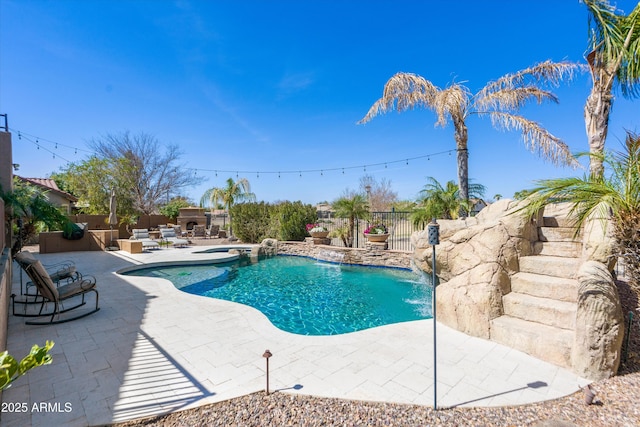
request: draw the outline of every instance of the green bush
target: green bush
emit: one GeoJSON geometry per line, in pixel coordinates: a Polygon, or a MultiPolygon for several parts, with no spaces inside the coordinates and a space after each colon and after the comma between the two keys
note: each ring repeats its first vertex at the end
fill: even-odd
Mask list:
{"type": "Polygon", "coordinates": [[[243,203],[237,204],[231,207],[230,213],[234,235],[246,243],[259,243],[265,238],[274,236],[269,236],[270,214],[271,206],[263,201],[258,203],[243,203]]]}
{"type": "Polygon", "coordinates": [[[293,202],[285,201],[273,206],[271,219],[272,229],[276,232],[275,234],[279,240],[288,241],[302,241],[307,237],[306,224],[317,222],[317,211],[312,205],[306,204],[306,205],[299,201],[293,202]]]}
{"type": "Polygon", "coordinates": [[[248,243],[258,243],[267,238],[275,238],[279,240],[286,240],[303,241],[307,235],[305,226],[309,223],[313,223],[317,221],[316,209],[311,205],[306,205],[299,201],[293,202],[286,201],[273,205],[264,202],[254,203],[242,203],[233,206],[230,212],[234,234],[242,241],[248,243]]]}

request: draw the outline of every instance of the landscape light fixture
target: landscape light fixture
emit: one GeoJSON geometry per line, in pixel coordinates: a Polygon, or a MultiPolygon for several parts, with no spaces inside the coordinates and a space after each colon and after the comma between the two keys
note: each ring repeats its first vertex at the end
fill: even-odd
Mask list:
{"type": "Polygon", "coordinates": [[[264,352],[263,356],[266,360],[266,395],[269,395],[269,359],[272,355],[272,354],[268,349],[264,352]]]}

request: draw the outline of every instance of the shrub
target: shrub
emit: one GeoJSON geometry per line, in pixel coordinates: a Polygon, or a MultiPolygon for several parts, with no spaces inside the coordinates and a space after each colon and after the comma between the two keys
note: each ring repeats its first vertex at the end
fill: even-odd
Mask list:
{"type": "Polygon", "coordinates": [[[230,213],[232,220],[232,226],[235,236],[246,243],[259,243],[265,238],[269,237],[270,214],[271,206],[265,202],[253,203],[244,203],[236,204],[230,208],[230,213]]]}
{"type": "Polygon", "coordinates": [[[312,205],[306,204],[306,205],[299,201],[293,202],[286,201],[274,206],[274,208],[271,219],[272,221],[272,228],[276,231],[276,235],[279,240],[288,241],[302,241],[307,237],[306,224],[317,222],[317,211],[312,205]]]}
{"type": "Polygon", "coordinates": [[[235,235],[245,243],[259,243],[265,238],[274,238],[281,240],[303,241],[307,235],[305,225],[317,221],[317,212],[313,206],[299,201],[293,202],[286,201],[273,205],[264,202],[254,203],[245,203],[234,205],[231,209],[232,224],[235,235]]]}

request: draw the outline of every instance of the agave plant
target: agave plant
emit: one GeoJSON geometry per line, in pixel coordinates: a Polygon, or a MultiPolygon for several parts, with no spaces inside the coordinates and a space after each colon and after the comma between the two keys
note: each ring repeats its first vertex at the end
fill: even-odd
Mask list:
{"type": "Polygon", "coordinates": [[[598,156],[608,174],[600,175],[590,173],[582,176],[537,181],[538,186],[531,190],[521,211],[528,215],[533,215],[548,203],[568,202],[571,207],[570,213],[575,219],[576,231],[590,218],[599,218],[610,221],[613,227],[612,234],[615,240],[615,255],[624,261],[629,281],[629,285],[636,295],[640,295],[640,222],[640,135],[627,132],[623,150],[600,153],[584,153],[578,156],[598,156]]]}

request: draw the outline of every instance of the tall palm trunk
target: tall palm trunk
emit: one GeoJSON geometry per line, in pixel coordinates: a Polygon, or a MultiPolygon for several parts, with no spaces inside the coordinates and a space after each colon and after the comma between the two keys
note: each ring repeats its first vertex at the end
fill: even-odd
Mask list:
{"type": "Polygon", "coordinates": [[[602,177],[604,172],[602,157],[608,132],[608,125],[612,102],[613,102],[612,90],[615,74],[615,70],[610,70],[606,68],[602,61],[601,55],[593,51],[587,58],[590,68],[593,83],[591,91],[587,99],[584,109],[584,114],[586,130],[591,155],[590,158],[590,173],[592,177],[602,177]]]}
{"type": "Polygon", "coordinates": [[[227,237],[232,237],[233,235],[232,223],[231,210],[231,203],[227,203],[226,207],[227,211],[227,215],[229,220],[229,236],[227,237]]]}
{"type": "Polygon", "coordinates": [[[584,110],[585,123],[590,153],[596,155],[590,157],[590,174],[594,177],[600,177],[604,174],[604,169],[601,157],[603,153],[608,132],[608,125],[609,117],[612,101],[612,95],[604,90],[599,90],[595,86],[587,100],[584,110]]]}
{"type": "Polygon", "coordinates": [[[460,217],[466,217],[466,211],[465,207],[468,203],[469,195],[468,168],[468,148],[467,150],[468,132],[464,119],[458,119],[454,117],[455,134],[454,134],[457,150],[457,169],[459,192],[459,198],[462,202],[460,209],[460,217]]]}

